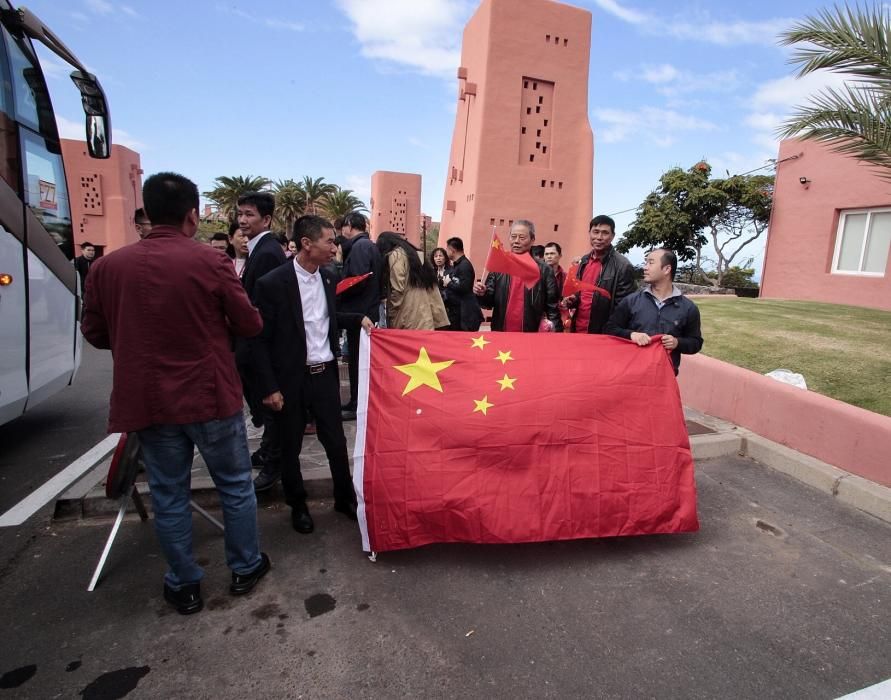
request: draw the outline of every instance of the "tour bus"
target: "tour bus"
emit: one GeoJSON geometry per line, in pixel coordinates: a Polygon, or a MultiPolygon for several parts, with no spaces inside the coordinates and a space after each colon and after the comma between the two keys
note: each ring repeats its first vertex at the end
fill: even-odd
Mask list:
{"type": "Polygon", "coordinates": [[[78,326],[80,307],[80,286],[73,263],[74,247],[70,205],[57,126],[47,87],[32,41],[38,41],[75,68],[70,75],[81,95],[86,121],[86,139],[91,157],[108,158],[111,151],[110,121],[105,95],[97,80],[50,30],[27,9],[16,9],[6,0],[0,0],[0,181],[0,424],[10,421],[70,383],[78,367],[81,347],[78,326]]]}

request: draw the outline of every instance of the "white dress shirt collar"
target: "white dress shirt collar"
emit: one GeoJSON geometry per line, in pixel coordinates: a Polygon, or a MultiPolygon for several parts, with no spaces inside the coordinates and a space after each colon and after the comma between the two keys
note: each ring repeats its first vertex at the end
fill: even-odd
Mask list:
{"type": "Polygon", "coordinates": [[[250,256],[258,243],[265,236],[271,231],[267,230],[262,232],[253,238],[248,241],[248,255],[250,256]]]}

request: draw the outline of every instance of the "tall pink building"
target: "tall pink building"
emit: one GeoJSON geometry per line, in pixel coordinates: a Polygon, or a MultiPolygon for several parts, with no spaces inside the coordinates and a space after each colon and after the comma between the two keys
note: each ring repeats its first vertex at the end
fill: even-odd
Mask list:
{"type": "Polygon", "coordinates": [[[834,153],[820,143],[787,139],[780,144],[776,179],[773,208],[767,240],[761,286],[761,297],[817,301],[891,310],[891,182],[881,177],[880,172],[851,157],[834,153]]]}
{"type": "Polygon", "coordinates": [[[447,176],[439,240],[442,245],[451,235],[463,238],[466,252],[478,270],[484,265],[493,229],[505,238],[513,219],[529,219],[536,225],[536,242],[542,244],[554,239],[562,245],[565,256],[576,256],[589,250],[587,227],[593,211],[593,135],[588,118],[588,74],[590,58],[591,14],[584,10],[549,0],[484,0],[464,29],[461,64],[458,70],[458,103],[447,176]]]}
{"type": "Polygon", "coordinates": [[[373,239],[384,230],[404,234],[412,244],[420,247],[421,212],[421,175],[417,174],[385,171],[377,171],[372,174],[371,183],[371,234],[373,239]]]}
{"type": "Polygon", "coordinates": [[[124,146],[112,145],[111,158],[104,160],[90,158],[85,141],[62,139],[61,143],[68,185],[75,244],[90,241],[101,248],[102,252],[106,253],[138,240],[134,219],[134,211],[142,205],[142,173],[139,154],[124,146]]]}

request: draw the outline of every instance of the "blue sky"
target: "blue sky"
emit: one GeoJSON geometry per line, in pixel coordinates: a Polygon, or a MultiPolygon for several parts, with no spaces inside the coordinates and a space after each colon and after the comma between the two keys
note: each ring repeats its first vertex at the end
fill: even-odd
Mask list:
{"type": "MultiPolygon", "coordinates": [[[[193,1],[31,0],[27,3],[99,77],[109,97],[115,141],[140,151],[144,171],[176,170],[194,179],[203,192],[218,175],[263,175],[274,179],[312,175],[351,188],[367,203],[371,173],[377,169],[422,173],[424,211],[439,220],[455,109],[456,79],[463,26],[478,4],[464,0],[332,0],[324,2],[273,0],[199,0],[193,1]]],[[[839,82],[834,76],[795,80],[787,60],[790,51],[776,46],[777,32],[826,5],[806,0],[723,2],[716,0],[578,0],[575,4],[593,13],[589,101],[595,140],[595,213],[631,212],[615,215],[620,233],[633,221],[633,212],[667,168],[708,160],[717,174],[746,172],[776,155],[775,125],[797,104],[823,85],[839,82]]],[[[44,51],[42,55],[63,136],[83,138],[79,99],[62,63],[44,51]]],[[[760,258],[763,240],[749,247],[749,254],[760,258]]],[[[521,12],[524,0],[513,0],[521,12]]]]}

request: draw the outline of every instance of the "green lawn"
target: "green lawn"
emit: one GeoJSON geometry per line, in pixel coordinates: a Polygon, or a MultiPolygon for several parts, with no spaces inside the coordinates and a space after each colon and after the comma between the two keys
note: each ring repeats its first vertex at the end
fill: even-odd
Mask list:
{"type": "Polygon", "coordinates": [[[702,353],[763,374],[782,367],[802,374],[811,390],[878,413],[891,416],[891,312],[820,303],[736,298],[699,298],[694,299],[701,312],[704,343],[702,353]]]}

